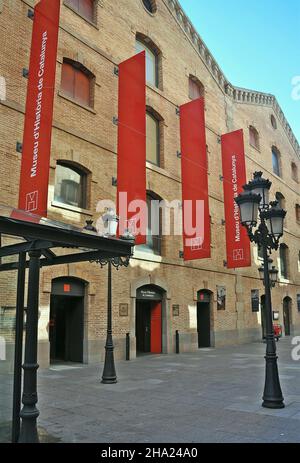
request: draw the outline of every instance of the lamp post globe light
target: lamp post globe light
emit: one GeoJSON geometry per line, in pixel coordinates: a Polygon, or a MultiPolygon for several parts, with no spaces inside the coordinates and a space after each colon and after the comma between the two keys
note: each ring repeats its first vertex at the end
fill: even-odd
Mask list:
{"type": "Polygon", "coordinates": [[[273,322],[271,296],[271,286],[274,286],[278,276],[278,270],[272,266],[273,261],[269,256],[273,250],[279,249],[279,241],[283,234],[284,219],[287,212],[281,209],[277,201],[269,202],[269,193],[271,186],[271,182],[262,177],[262,172],[255,172],[253,180],[244,186],[244,192],[239,195],[235,200],[239,207],[240,211],[240,218],[242,225],[246,227],[250,241],[256,243],[263,251],[263,258],[264,264],[259,270],[260,277],[263,279],[265,288],[266,334],[266,364],[265,383],[262,407],[275,409],[284,408],[284,401],[281,389],[278,370],[276,348],[273,326],[273,322]]]}

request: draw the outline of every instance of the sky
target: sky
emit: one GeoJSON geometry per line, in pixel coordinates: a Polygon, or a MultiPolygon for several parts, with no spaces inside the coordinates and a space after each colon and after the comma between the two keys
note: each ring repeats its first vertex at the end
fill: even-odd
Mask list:
{"type": "Polygon", "coordinates": [[[284,112],[300,144],[300,0],[184,0],[179,0],[181,5],[218,63],[226,77],[233,85],[263,92],[274,94],[284,112]]]}

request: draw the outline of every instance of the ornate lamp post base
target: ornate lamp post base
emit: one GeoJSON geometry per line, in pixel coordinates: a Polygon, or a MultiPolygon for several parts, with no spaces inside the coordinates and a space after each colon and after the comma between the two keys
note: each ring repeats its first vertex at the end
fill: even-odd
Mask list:
{"type": "Polygon", "coordinates": [[[105,357],[104,368],[101,382],[104,384],[113,384],[117,383],[117,379],[114,360],[114,348],[111,334],[108,334],[108,338],[107,339],[105,348],[106,352],[105,353],[105,357]]]}
{"type": "MultiPolygon", "coordinates": [[[[267,352],[265,357],[266,363],[266,375],[265,386],[262,405],[264,408],[275,409],[280,409],[285,408],[283,395],[282,394],[279,378],[278,367],[277,362],[278,358],[275,352],[271,353],[267,352]]],[[[268,348],[268,344],[275,343],[274,336],[267,338],[267,350],[268,348]]]]}

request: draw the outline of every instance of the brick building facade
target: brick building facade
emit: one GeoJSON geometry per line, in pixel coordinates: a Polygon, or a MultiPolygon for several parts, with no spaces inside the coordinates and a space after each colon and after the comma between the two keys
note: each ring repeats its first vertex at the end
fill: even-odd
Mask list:
{"type": "MultiPolygon", "coordinates": [[[[116,190],[112,180],[117,171],[117,125],[113,122],[118,112],[118,64],[133,55],[139,47],[146,46],[149,63],[147,97],[149,152],[157,156],[157,162],[147,162],[147,191],[153,196],[170,201],[181,198],[180,160],[176,154],[180,149],[179,119],[176,109],[199,92],[205,95],[212,247],[212,259],[184,263],[180,255],[182,240],[181,236],[161,237],[160,252],[137,249],[129,268],[113,272],[113,319],[116,356],[124,359],[126,332],[131,334],[131,355],[135,356],[138,333],[138,349],[147,351],[147,331],[152,328],[144,316],[151,308],[151,302],[142,300],[147,296],[162,303],[162,353],[175,352],[175,331],[179,331],[182,351],[197,350],[199,341],[197,331],[201,331],[201,296],[206,302],[206,344],[216,346],[259,340],[262,335],[261,306],[258,313],[250,300],[254,290],[259,290],[259,302],[265,291],[256,271],[261,262],[257,248],[252,246],[252,267],[234,271],[223,265],[226,258],[220,135],[233,130],[244,128],[248,179],[259,169],[273,182],[272,189],[288,211],[282,249],[273,257],[280,270],[280,283],[273,291],[273,310],[279,312],[279,322],[286,327],[286,333],[300,331],[300,312],[296,303],[300,292],[300,236],[299,191],[300,147],[274,96],[233,86],[225,77],[220,68],[176,0],[88,0],[82,1],[62,0],[56,77],[48,210],[49,217],[81,226],[89,219],[97,220],[100,214],[96,212],[98,200],[106,199],[115,200],[116,190]],[[226,306],[218,305],[217,287],[226,289],[226,306]],[[152,127],[156,127],[155,142],[151,143],[152,127]],[[151,76],[151,59],[155,64],[155,77],[151,76]],[[77,79],[81,79],[82,85],[76,88],[77,79]]],[[[22,141],[27,80],[21,73],[29,62],[32,22],[26,13],[38,2],[30,0],[0,0],[0,37],[1,49],[0,72],[6,83],[6,98],[0,101],[0,202],[17,207],[21,154],[16,151],[16,143],[22,141]]],[[[99,361],[104,351],[106,323],[106,271],[95,264],[71,264],[42,270],[39,320],[40,361],[47,366],[50,356],[49,329],[50,307],[72,306],[55,283],[64,282],[78,289],[82,283],[81,307],[83,320],[82,358],[84,362],[99,361]]],[[[8,276],[1,276],[2,286],[7,288],[8,276]]],[[[59,352],[65,346],[56,346],[59,352]]]]}

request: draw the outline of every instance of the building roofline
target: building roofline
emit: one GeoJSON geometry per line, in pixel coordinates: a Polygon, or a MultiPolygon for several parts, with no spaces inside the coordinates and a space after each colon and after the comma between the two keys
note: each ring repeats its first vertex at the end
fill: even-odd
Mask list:
{"type": "Polygon", "coordinates": [[[283,111],[278,102],[277,98],[271,94],[243,88],[232,85],[226,77],[215,59],[209,49],[184,11],[178,0],[163,0],[171,12],[198,52],[202,60],[214,79],[218,84],[222,91],[238,103],[263,105],[272,108],[274,112],[280,121],[286,133],[288,138],[298,157],[300,158],[300,145],[290,125],[287,120],[283,111]]]}

